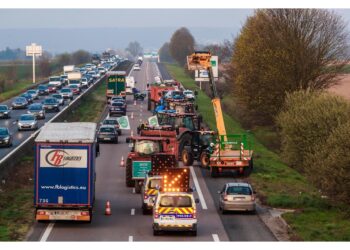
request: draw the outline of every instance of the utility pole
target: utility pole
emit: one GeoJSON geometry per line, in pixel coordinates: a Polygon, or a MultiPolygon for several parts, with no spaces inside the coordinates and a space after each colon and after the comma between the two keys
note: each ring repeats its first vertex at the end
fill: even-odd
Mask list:
{"type": "Polygon", "coordinates": [[[26,56],[32,56],[33,70],[33,84],[35,84],[35,57],[37,56],[41,56],[42,54],[42,46],[38,45],[34,44],[36,43],[31,43],[33,44],[26,46],[26,56]]]}

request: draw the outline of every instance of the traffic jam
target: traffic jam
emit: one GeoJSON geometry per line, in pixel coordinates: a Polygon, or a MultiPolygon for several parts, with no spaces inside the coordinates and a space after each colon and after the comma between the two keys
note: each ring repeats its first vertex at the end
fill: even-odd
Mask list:
{"type": "MultiPolygon", "coordinates": [[[[35,217],[38,222],[57,221],[84,221],[92,223],[94,213],[95,193],[96,171],[96,161],[103,152],[100,144],[127,143],[130,152],[121,157],[119,166],[125,170],[125,186],[140,196],[140,205],[143,215],[152,217],[151,227],[155,236],[169,232],[186,232],[193,236],[197,235],[199,200],[196,195],[196,189],[191,180],[191,167],[196,162],[196,167],[204,169],[210,173],[210,178],[218,178],[227,171],[236,173],[237,179],[248,177],[253,170],[253,153],[249,134],[230,134],[226,132],[220,101],[216,91],[215,82],[211,79],[212,102],[216,117],[216,130],[209,130],[203,121],[202,115],[197,112],[198,107],[196,103],[198,93],[189,89],[185,89],[181,83],[175,80],[163,80],[160,75],[155,77],[153,82],[147,82],[145,90],[139,89],[133,76],[124,71],[113,71],[113,58],[97,66],[87,64],[79,69],[73,67],[61,77],[51,77],[48,84],[39,86],[34,94],[33,91],[15,99],[17,108],[22,107],[28,110],[18,122],[18,129],[36,129],[35,121],[43,114],[43,118],[48,110],[58,112],[61,104],[79,94],[82,88],[87,87],[105,73],[106,99],[106,117],[98,124],[91,122],[79,122],[49,123],[43,127],[35,140],[35,193],[34,197],[35,217]],[[138,102],[145,105],[150,116],[145,120],[140,119],[135,135],[131,129],[134,113],[128,110],[138,102]],[[42,95],[46,96],[41,103],[28,104],[28,100],[42,95]],[[121,141],[121,134],[125,140],[121,141]]],[[[237,211],[256,212],[255,193],[249,183],[237,181],[233,181],[225,184],[219,192],[219,210],[223,214],[229,211],[237,211]]],[[[211,72],[210,53],[201,51],[188,56],[188,70],[202,68],[211,72]]],[[[139,72],[144,59],[140,56],[131,71],[139,72]]],[[[106,200],[104,216],[112,215],[110,200],[106,200]]]]}

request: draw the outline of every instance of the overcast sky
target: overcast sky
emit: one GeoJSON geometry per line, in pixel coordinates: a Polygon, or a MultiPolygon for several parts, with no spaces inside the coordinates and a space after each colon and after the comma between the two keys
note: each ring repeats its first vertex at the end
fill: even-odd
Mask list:
{"type": "Polygon", "coordinates": [[[25,28],[81,28],[104,27],[177,27],[181,26],[194,27],[238,27],[243,23],[247,16],[253,13],[252,9],[196,9],[103,9],[82,9],[78,10],[66,9],[42,9],[38,10],[20,9],[0,9],[0,29],[25,28]]]}
{"type": "MultiPolygon", "coordinates": [[[[42,47],[53,53],[65,51],[72,51],[80,48],[92,51],[101,51],[107,48],[125,48],[130,41],[138,40],[144,48],[157,49],[165,42],[169,40],[173,32],[178,28],[183,26],[188,27],[198,43],[203,44],[221,42],[225,39],[231,39],[237,35],[244,24],[247,17],[253,14],[254,9],[0,9],[0,51],[6,47],[15,48],[24,48],[28,43],[35,42],[44,46],[42,47]]],[[[343,16],[349,27],[350,15],[350,9],[336,9],[335,11],[343,16]]]]}

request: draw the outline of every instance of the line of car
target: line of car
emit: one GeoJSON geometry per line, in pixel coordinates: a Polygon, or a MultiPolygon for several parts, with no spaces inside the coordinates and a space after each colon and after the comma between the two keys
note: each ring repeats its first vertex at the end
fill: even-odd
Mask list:
{"type": "MultiPolygon", "coordinates": [[[[75,68],[75,70],[79,70],[83,76],[80,80],[73,82],[68,79],[67,75],[55,76],[50,76],[48,84],[40,84],[37,88],[29,90],[19,96],[14,98],[10,107],[5,104],[0,104],[0,118],[5,119],[11,119],[12,110],[19,109],[26,110],[16,121],[18,131],[27,130],[34,130],[38,129],[38,119],[46,119],[46,112],[60,112],[60,106],[64,106],[66,102],[74,99],[74,96],[80,95],[81,93],[109,70],[115,66],[116,62],[104,62],[99,66],[88,64],[81,68],[75,68]],[[42,96],[44,99],[40,102],[35,102],[35,100],[39,100],[42,96]]],[[[13,136],[8,127],[0,127],[0,147],[11,147],[13,143],[13,136]]]]}

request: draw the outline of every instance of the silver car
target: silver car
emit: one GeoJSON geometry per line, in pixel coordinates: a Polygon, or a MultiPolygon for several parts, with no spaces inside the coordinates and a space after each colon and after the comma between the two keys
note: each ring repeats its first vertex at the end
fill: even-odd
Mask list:
{"type": "Polygon", "coordinates": [[[22,114],[17,122],[18,127],[18,131],[25,130],[34,130],[38,129],[38,125],[37,120],[35,116],[36,115],[30,114],[22,114]]]}
{"type": "Polygon", "coordinates": [[[250,184],[242,182],[236,182],[234,183],[226,183],[222,189],[222,190],[218,192],[220,194],[219,201],[219,209],[223,214],[227,211],[250,211],[255,212],[256,206],[255,198],[255,194],[250,184]]]}
{"type": "Polygon", "coordinates": [[[27,93],[28,94],[30,94],[31,95],[33,99],[38,99],[39,97],[39,91],[36,89],[30,89],[32,90],[28,90],[27,93]]]}

